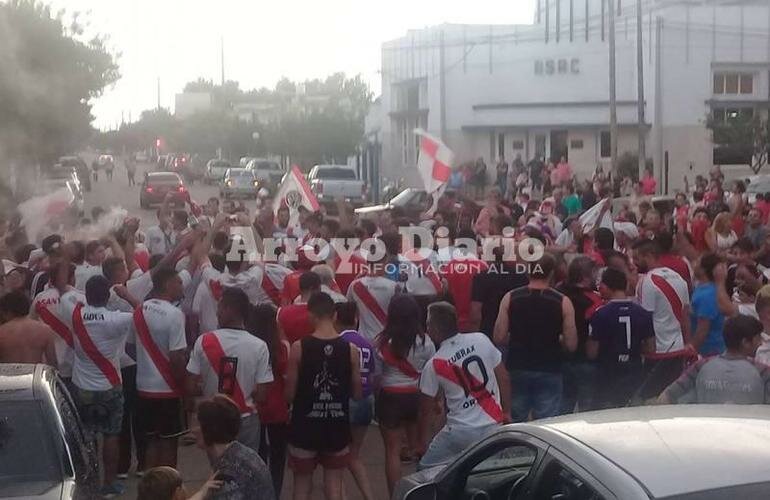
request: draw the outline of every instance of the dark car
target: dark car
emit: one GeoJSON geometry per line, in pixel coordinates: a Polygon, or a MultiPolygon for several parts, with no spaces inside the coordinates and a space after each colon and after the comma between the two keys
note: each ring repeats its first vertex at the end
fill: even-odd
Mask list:
{"type": "Polygon", "coordinates": [[[519,424],[501,426],[498,431],[474,444],[447,465],[425,469],[401,479],[392,496],[393,500],[463,500],[467,499],[514,500],[642,500],[657,499],[680,500],[764,500],[770,498],[770,410],[766,405],[679,405],[634,407],[577,414],[519,424]]]}
{"type": "Polygon", "coordinates": [[[53,368],[43,365],[21,364],[0,364],[0,498],[63,499],[97,498],[99,474],[95,443],[84,431],[74,403],[65,385],[53,368]]]}
{"type": "Polygon", "coordinates": [[[89,168],[83,159],[77,156],[67,156],[59,158],[58,163],[61,167],[70,168],[74,168],[76,171],[79,179],[82,184],[85,191],[91,191],[91,173],[89,168]]]}
{"type": "Polygon", "coordinates": [[[140,206],[143,208],[148,208],[153,204],[159,204],[163,202],[169,192],[173,194],[171,202],[175,204],[183,205],[187,197],[187,191],[183,181],[179,174],[172,172],[149,172],[145,174],[140,190],[140,206]]]}

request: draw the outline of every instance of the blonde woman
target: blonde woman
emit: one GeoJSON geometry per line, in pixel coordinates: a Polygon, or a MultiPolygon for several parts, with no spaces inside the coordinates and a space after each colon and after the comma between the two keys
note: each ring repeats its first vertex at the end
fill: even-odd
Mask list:
{"type": "Polygon", "coordinates": [[[716,216],[710,228],[706,231],[705,240],[709,251],[722,255],[725,255],[738,238],[731,226],[731,215],[727,212],[722,212],[716,216]]]}

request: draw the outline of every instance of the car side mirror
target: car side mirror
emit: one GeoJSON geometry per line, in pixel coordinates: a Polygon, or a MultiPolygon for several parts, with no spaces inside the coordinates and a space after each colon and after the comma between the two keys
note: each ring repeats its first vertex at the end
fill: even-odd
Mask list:
{"type": "Polygon", "coordinates": [[[404,500],[436,500],[437,496],[437,487],[435,483],[425,483],[414,488],[407,492],[405,496],[404,495],[404,500]]]}

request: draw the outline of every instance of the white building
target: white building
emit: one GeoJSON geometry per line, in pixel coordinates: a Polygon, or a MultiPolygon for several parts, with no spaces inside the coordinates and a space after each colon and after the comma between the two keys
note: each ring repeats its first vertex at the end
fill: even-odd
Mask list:
{"type": "MultiPolygon", "coordinates": [[[[375,126],[381,141],[380,175],[389,179],[404,177],[411,183],[420,183],[414,167],[418,148],[412,130],[419,126],[443,138],[456,153],[458,162],[484,157],[491,174],[498,156],[510,160],[519,153],[525,161],[535,156],[557,157],[566,154],[579,177],[589,176],[598,163],[609,164],[609,66],[607,1],[616,1],[617,112],[619,127],[619,154],[638,152],[636,17],[636,0],[538,0],[533,25],[443,25],[408,32],[405,37],[382,44],[382,71],[381,122],[375,126]]],[[[770,0],[642,0],[642,21],[647,157],[653,159],[662,193],[682,188],[686,174],[691,182],[696,174],[705,173],[714,162],[715,153],[705,121],[710,112],[725,118],[741,113],[765,113],[770,101],[770,0]]],[[[716,154],[719,163],[732,162],[722,154],[716,154]]]]}
{"type": "Polygon", "coordinates": [[[208,92],[184,92],[175,94],[175,107],[174,112],[176,117],[182,119],[189,117],[197,112],[208,111],[211,107],[212,103],[211,94],[208,92]]]}

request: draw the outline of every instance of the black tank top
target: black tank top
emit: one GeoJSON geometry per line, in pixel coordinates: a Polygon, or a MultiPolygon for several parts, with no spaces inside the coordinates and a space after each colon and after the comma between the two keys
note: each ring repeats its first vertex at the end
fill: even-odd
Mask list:
{"type": "Polygon", "coordinates": [[[509,315],[509,351],[506,365],[509,370],[520,370],[550,372],[557,372],[561,370],[562,352],[559,338],[562,333],[563,325],[562,305],[563,295],[554,289],[536,290],[525,286],[511,292],[509,315]]]}
{"type": "Polygon", "coordinates": [[[290,442],[293,446],[303,449],[322,452],[337,452],[348,446],[351,440],[349,418],[349,400],[351,396],[351,375],[350,344],[341,338],[329,339],[321,339],[311,336],[301,340],[302,351],[295,397],[293,403],[291,421],[290,442]]]}

